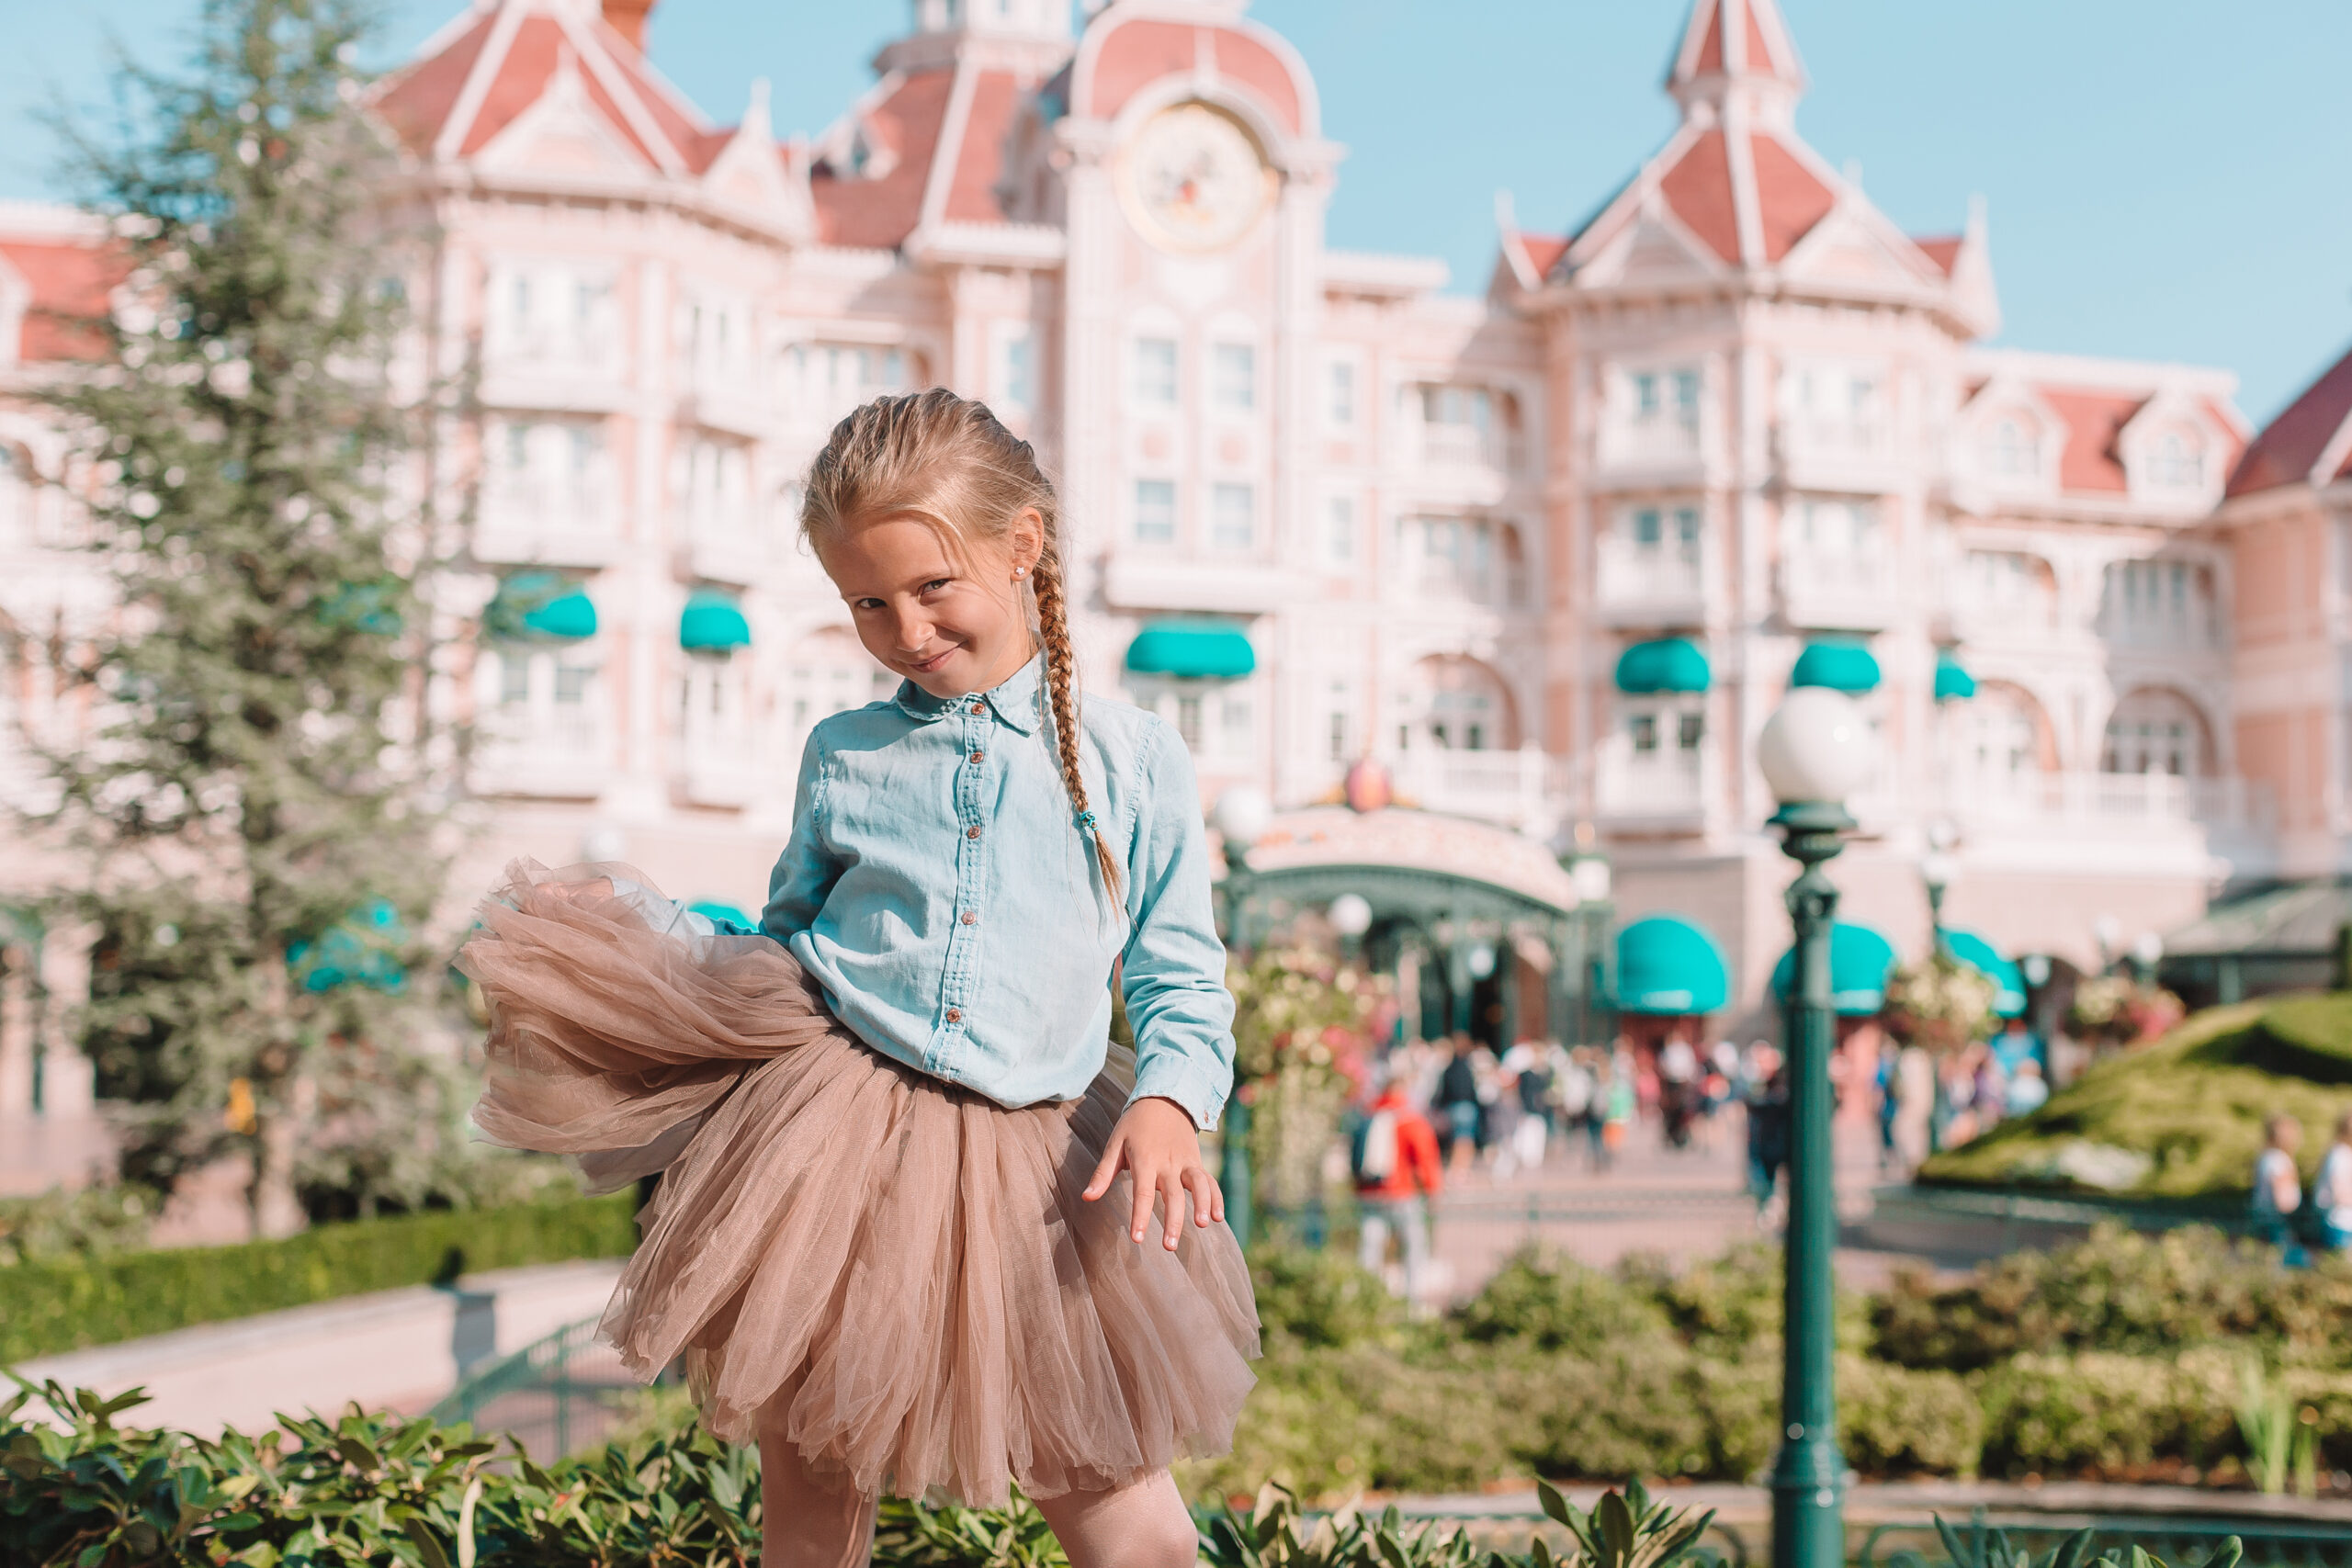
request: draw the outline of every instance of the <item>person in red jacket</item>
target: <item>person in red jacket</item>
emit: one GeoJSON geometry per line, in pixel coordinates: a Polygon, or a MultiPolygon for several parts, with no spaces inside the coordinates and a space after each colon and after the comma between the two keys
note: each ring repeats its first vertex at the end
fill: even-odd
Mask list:
{"type": "Polygon", "coordinates": [[[1395,1232],[1404,1253],[1404,1297],[1419,1306],[1429,1284],[1430,1238],[1426,1199],[1442,1189],[1442,1168],[1436,1134],[1430,1121],[1384,1069],[1378,1093],[1354,1126],[1351,1152],[1361,1217],[1360,1262],[1366,1270],[1384,1274],[1390,1235],[1395,1232]]]}

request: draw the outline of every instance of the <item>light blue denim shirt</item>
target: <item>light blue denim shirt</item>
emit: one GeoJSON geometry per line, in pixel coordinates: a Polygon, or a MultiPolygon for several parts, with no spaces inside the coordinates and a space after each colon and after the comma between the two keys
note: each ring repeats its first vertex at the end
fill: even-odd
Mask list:
{"type": "Polygon", "coordinates": [[[1183,1107],[1204,1130],[1215,1125],[1232,1086],[1234,1003],[1224,984],[1225,953],[1213,923],[1210,878],[1195,775],[1183,743],[1169,724],[1127,704],[1091,695],[1081,701],[1081,768],[1091,808],[1124,874],[1120,899],[1105,893],[1090,838],[1075,826],[1047,720],[1038,660],[989,693],[950,701],[904,682],[894,699],[831,716],[813,728],[801,762],[791,839],[775,869],[759,931],[786,945],[823,988],[842,1022],[882,1054],[1009,1107],[1080,1099],[1105,1061],[1114,961],[1138,1055],[1133,1099],[1162,1096],[1183,1107]]]}

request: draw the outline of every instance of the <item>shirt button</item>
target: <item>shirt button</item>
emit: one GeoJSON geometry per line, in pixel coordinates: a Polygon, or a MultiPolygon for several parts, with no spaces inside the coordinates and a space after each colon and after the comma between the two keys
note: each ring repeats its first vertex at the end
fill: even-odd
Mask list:
{"type": "Polygon", "coordinates": [[[969,756],[969,762],[976,767],[983,762],[985,752],[979,750],[974,750],[969,756]]]}
{"type": "Polygon", "coordinates": [[[977,924],[978,917],[976,912],[967,910],[961,915],[961,922],[967,927],[977,924]]]}
{"type": "Polygon", "coordinates": [[[946,1010],[944,1016],[948,1023],[961,1022],[962,1014],[960,1009],[951,1007],[946,1010]]]}
{"type": "Polygon", "coordinates": [[[968,710],[971,715],[978,716],[984,714],[986,710],[984,703],[975,700],[970,705],[968,710]]]}
{"type": "Polygon", "coordinates": [[[977,840],[982,836],[982,828],[977,825],[968,828],[967,835],[968,839],[977,840]]]}

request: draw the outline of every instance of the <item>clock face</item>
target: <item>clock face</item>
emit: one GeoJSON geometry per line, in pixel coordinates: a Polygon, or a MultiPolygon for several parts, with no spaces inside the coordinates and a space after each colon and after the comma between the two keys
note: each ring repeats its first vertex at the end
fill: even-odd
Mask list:
{"type": "Polygon", "coordinates": [[[1123,193],[1130,216],[1148,239],[1163,249],[1187,253],[1212,252],[1230,247],[1253,228],[1272,199],[1273,178],[1250,135],[1231,118],[1201,103],[1186,103],[1163,111],[1147,122],[1127,149],[1124,162],[1123,193]]]}

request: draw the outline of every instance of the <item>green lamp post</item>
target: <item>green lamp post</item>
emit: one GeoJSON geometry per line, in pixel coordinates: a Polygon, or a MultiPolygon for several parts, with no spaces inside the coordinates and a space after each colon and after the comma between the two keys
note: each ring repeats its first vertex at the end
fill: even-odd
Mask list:
{"type": "Polygon", "coordinates": [[[1784,1353],[1781,1441],[1770,1474],[1774,1568],[1841,1568],[1845,1559],[1842,1501],[1847,1468],[1838,1447],[1834,1380],[1833,1263],[1836,1233],[1830,1059],[1836,1046],[1830,939],[1838,896],[1822,866],[1841,851],[1843,835],[1856,825],[1843,803],[1869,773],[1870,741],[1866,722],[1849,697],[1826,687],[1792,689],[1758,737],[1757,761],[1780,806],[1771,822],[1781,833],[1784,852],[1803,868],[1785,896],[1794,926],[1794,973],[1787,1004],[1786,1034],[1790,1053],[1792,1133],[1784,1282],[1784,1353]]]}
{"type": "MultiPolygon", "coordinates": [[[[1248,852],[1271,826],[1273,807],[1264,792],[1251,785],[1235,785],[1219,797],[1210,820],[1222,838],[1227,868],[1225,880],[1227,946],[1247,962],[1250,955],[1248,852]]],[[[1225,1109],[1221,1131],[1219,1183],[1224,1194],[1227,1223],[1237,1242],[1246,1248],[1252,1240],[1254,1227],[1253,1175],[1249,1149],[1251,1111],[1238,1081],[1225,1109]]]]}

